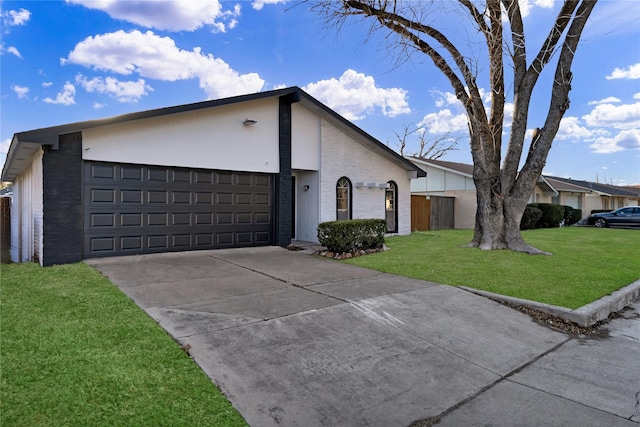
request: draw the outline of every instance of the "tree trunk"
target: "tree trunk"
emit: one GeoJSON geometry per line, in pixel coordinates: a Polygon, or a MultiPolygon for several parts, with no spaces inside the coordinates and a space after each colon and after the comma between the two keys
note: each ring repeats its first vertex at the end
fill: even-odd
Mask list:
{"type": "Polygon", "coordinates": [[[526,243],[522,237],[520,229],[520,221],[528,200],[528,195],[511,196],[505,197],[493,191],[490,186],[479,184],[476,180],[477,207],[474,234],[474,238],[468,246],[477,247],[483,250],[493,250],[504,249],[531,254],[549,254],[526,243]]]}
{"type": "Polygon", "coordinates": [[[536,179],[529,178],[529,181],[519,186],[504,187],[502,176],[504,172],[500,170],[499,160],[488,163],[474,162],[474,181],[476,189],[477,208],[473,240],[468,246],[477,247],[483,250],[494,250],[505,249],[532,254],[550,254],[527,244],[522,237],[520,229],[520,224],[523,213],[529,198],[533,191],[536,179]]]}

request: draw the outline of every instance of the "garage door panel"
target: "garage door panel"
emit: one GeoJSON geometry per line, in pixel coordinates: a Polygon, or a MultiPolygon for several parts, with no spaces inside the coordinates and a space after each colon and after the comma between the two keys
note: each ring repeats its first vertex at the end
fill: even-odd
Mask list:
{"type": "Polygon", "coordinates": [[[222,171],[194,170],[179,168],[85,162],[84,175],[84,251],[86,257],[141,253],[273,244],[272,204],[273,179],[272,175],[222,171]]]}

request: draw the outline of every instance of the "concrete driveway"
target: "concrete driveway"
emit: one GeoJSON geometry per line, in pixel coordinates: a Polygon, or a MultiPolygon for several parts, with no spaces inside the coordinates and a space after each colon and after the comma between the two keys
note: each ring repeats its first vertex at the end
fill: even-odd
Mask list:
{"type": "Polygon", "coordinates": [[[189,252],[99,259],[86,261],[107,276],[175,338],[191,346],[190,354],[252,426],[388,426],[429,425],[438,419],[442,426],[542,426],[638,426],[640,411],[640,303],[595,338],[574,337],[537,325],[527,316],[492,301],[457,288],[385,274],[274,247],[189,252]]]}

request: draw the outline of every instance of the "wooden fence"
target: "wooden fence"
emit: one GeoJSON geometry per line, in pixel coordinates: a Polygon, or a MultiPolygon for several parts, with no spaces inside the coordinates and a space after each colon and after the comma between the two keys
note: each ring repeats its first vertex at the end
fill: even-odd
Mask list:
{"type": "Polygon", "coordinates": [[[444,229],[452,229],[455,227],[454,218],[454,207],[455,197],[430,196],[429,200],[425,196],[411,195],[411,227],[412,231],[420,231],[444,229]]]}

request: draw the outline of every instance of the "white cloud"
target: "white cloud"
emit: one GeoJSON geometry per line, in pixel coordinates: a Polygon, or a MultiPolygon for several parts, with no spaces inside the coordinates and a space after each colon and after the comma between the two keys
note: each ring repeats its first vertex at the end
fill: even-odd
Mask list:
{"type": "Polygon", "coordinates": [[[468,130],[468,121],[465,113],[459,114],[454,114],[448,109],[444,109],[434,113],[430,113],[424,116],[424,117],[418,124],[419,127],[425,127],[430,134],[451,133],[468,130]]]}
{"type": "Polygon", "coordinates": [[[3,47],[5,46],[0,46],[0,52],[3,53],[5,52],[10,53],[16,56],[17,57],[22,59],[22,56],[18,49],[13,46],[9,46],[8,48],[3,47]]]}
{"type": "Polygon", "coordinates": [[[625,129],[640,128],[640,101],[633,104],[625,104],[617,106],[610,104],[601,104],[596,106],[589,114],[582,116],[582,118],[588,126],[599,127],[612,127],[618,129],[625,129]]]}
{"type": "Polygon", "coordinates": [[[70,105],[75,104],[74,97],[76,93],[76,90],[72,83],[67,82],[63,87],[63,88],[57,95],[55,99],[47,97],[43,101],[47,103],[54,104],[70,105]]]}
{"type": "Polygon", "coordinates": [[[628,130],[624,130],[620,132],[612,138],[602,137],[597,138],[590,147],[595,153],[604,154],[612,153],[627,150],[640,150],[640,129],[630,129],[628,130]]]}
{"type": "Polygon", "coordinates": [[[252,5],[253,9],[258,10],[262,10],[265,4],[272,4],[285,3],[289,0],[253,0],[252,5]]]}
{"type": "Polygon", "coordinates": [[[122,20],[149,28],[172,31],[193,31],[204,26],[209,26],[216,32],[224,32],[229,28],[233,28],[237,22],[235,18],[240,15],[240,6],[236,5],[230,10],[223,11],[219,0],[155,0],[135,1],[113,0],[66,0],[67,3],[78,4],[88,8],[101,10],[107,13],[113,18],[122,20]]]}
{"type": "Polygon", "coordinates": [[[51,82],[43,82],[42,85],[43,88],[46,88],[51,86],[54,84],[51,82]]]}
{"type": "Polygon", "coordinates": [[[17,95],[19,99],[26,98],[27,98],[27,95],[30,90],[28,87],[16,85],[12,85],[11,88],[17,95]]]}
{"type": "Polygon", "coordinates": [[[0,153],[5,154],[7,154],[12,140],[11,138],[7,138],[1,141],[0,142],[0,153]]]}
{"type": "MultiPolygon", "coordinates": [[[[462,104],[452,92],[444,92],[437,90],[430,90],[431,94],[436,97],[435,103],[436,107],[441,108],[445,106],[452,106],[453,112],[449,109],[445,109],[425,116],[421,124],[426,124],[425,119],[434,126],[430,133],[440,133],[439,129],[448,129],[441,132],[450,132],[462,130],[468,131],[466,113],[462,104]],[[452,120],[455,122],[451,124],[444,123],[445,120],[452,120]]],[[[504,114],[503,127],[508,128],[512,126],[514,104],[509,102],[505,102],[504,109],[504,114]]],[[[479,87],[478,91],[488,115],[490,114],[491,100],[491,92],[479,87]]]]}
{"type": "Polygon", "coordinates": [[[332,78],[307,85],[304,90],[349,120],[360,120],[367,114],[372,114],[378,107],[382,112],[384,116],[393,117],[410,112],[407,99],[407,91],[399,88],[392,88],[386,89],[376,86],[374,78],[352,70],[348,69],[338,79],[332,78]]]}
{"type": "Polygon", "coordinates": [[[620,99],[612,96],[599,100],[589,101],[588,104],[589,105],[610,104],[613,103],[620,103],[621,101],[620,99]]]}
{"type": "Polygon", "coordinates": [[[561,119],[560,126],[558,131],[555,137],[555,140],[570,140],[585,139],[593,137],[593,133],[592,130],[580,125],[579,118],[577,117],[568,116],[561,119]]]}
{"type": "MultiPolygon", "coordinates": [[[[555,0],[519,0],[520,10],[522,17],[527,17],[530,13],[533,8],[536,7],[547,8],[545,9],[553,8],[555,4],[555,0]]],[[[503,20],[507,20],[506,14],[507,13],[503,13],[503,20]]]]}
{"type": "Polygon", "coordinates": [[[432,96],[436,98],[435,105],[439,108],[445,105],[461,105],[460,102],[452,92],[444,92],[437,90],[431,90],[430,92],[432,96]]]}
{"type": "Polygon", "coordinates": [[[75,80],[81,86],[88,92],[106,93],[115,98],[120,102],[137,102],[142,96],[147,95],[147,91],[154,91],[151,87],[145,84],[145,79],[139,79],[136,81],[120,81],[113,77],[109,77],[105,78],[97,77],[90,79],[78,73],[75,80]]]}
{"type": "Polygon", "coordinates": [[[197,78],[200,86],[210,99],[257,92],[264,86],[264,80],[256,73],[240,74],[219,58],[203,54],[199,47],[189,51],[179,49],[171,38],[158,36],[150,31],[143,33],[137,30],[130,32],[120,31],[89,37],[75,46],[66,59],[60,60],[63,64],[72,63],[99,70],[109,71],[125,75],[136,73],[143,77],[165,81],[187,80],[197,78]]]}
{"type": "Polygon", "coordinates": [[[102,103],[96,102],[93,103],[93,108],[96,110],[104,108],[107,105],[102,103]]]}
{"type": "Polygon", "coordinates": [[[23,8],[17,10],[13,10],[3,11],[1,16],[2,20],[2,24],[5,26],[20,26],[25,24],[30,20],[31,12],[23,8]]]}
{"type": "Polygon", "coordinates": [[[640,79],[640,63],[638,63],[623,69],[619,68],[615,68],[611,74],[605,77],[609,80],[614,79],[640,79]]]}

